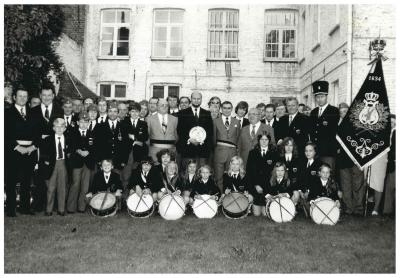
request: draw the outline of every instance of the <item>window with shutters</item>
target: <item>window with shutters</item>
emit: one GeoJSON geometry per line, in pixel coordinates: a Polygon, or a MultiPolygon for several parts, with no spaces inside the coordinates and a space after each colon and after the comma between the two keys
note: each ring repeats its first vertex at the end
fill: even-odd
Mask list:
{"type": "Polygon", "coordinates": [[[155,97],[162,98],[166,98],[169,96],[177,96],[179,99],[180,89],[180,85],[178,84],[153,84],[152,87],[152,96],[155,97]]]}
{"type": "Polygon", "coordinates": [[[125,83],[115,82],[102,82],[98,84],[98,95],[107,98],[126,98],[126,95],[127,87],[125,83]]]}

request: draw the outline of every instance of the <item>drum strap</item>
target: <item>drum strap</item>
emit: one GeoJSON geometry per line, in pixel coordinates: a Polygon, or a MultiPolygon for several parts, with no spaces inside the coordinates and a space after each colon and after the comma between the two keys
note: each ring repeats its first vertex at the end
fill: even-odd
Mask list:
{"type": "Polygon", "coordinates": [[[273,201],[277,203],[280,207],[281,216],[282,218],[282,209],[283,209],[290,215],[294,218],[294,215],[290,212],[283,206],[282,206],[280,202],[276,201],[275,198],[271,198],[273,201]]]}
{"type": "Polygon", "coordinates": [[[321,220],[320,224],[322,224],[322,223],[326,218],[330,220],[332,223],[333,224],[335,225],[336,224],[329,216],[330,213],[334,207],[334,205],[327,214],[315,203],[314,202],[315,207],[319,209],[317,210],[321,210],[319,211],[324,214],[324,218],[321,220]]]}
{"type": "Polygon", "coordinates": [[[204,204],[205,203],[215,214],[215,211],[207,202],[210,198],[206,200],[205,201],[201,195],[199,195],[201,199],[203,202],[201,203],[197,206],[196,207],[196,208],[204,204]]]}

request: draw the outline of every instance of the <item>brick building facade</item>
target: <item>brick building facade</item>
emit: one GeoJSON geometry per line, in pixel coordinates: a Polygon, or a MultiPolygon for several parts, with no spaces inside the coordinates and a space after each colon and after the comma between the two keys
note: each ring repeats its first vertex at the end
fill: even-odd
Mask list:
{"type": "Polygon", "coordinates": [[[368,47],[371,40],[379,36],[387,41],[386,55],[389,59],[384,64],[385,77],[391,106],[394,110],[395,70],[395,9],[388,5],[238,5],[198,6],[118,5],[93,5],[69,6],[64,9],[68,23],[58,49],[66,68],[96,93],[114,98],[141,100],[154,96],[165,97],[169,94],[188,95],[195,90],[202,92],[205,100],[215,95],[224,100],[231,100],[234,104],[244,99],[252,106],[260,102],[275,102],[288,96],[296,96],[299,100],[313,107],[314,101],[311,95],[311,82],[325,78],[330,84],[330,102],[336,105],[343,101],[349,103],[356,94],[368,71],[369,53],[368,47]]]}

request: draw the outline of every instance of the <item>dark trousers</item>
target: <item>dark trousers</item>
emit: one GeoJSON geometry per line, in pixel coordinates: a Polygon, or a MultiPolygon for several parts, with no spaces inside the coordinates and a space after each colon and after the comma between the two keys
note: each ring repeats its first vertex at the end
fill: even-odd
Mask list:
{"type": "Polygon", "coordinates": [[[348,168],[340,169],[340,180],[343,193],[343,201],[345,205],[347,213],[356,213],[360,214],[364,212],[363,211],[364,206],[363,201],[366,190],[366,186],[364,182],[364,176],[363,171],[359,170],[357,166],[353,164],[353,167],[348,168]]]}
{"type": "Polygon", "coordinates": [[[46,180],[47,186],[47,201],[46,212],[51,213],[53,209],[56,195],[57,197],[57,210],[61,213],[65,212],[66,193],[67,185],[67,178],[68,176],[66,166],[64,160],[56,160],[53,172],[49,180],[46,180]]]}
{"type": "Polygon", "coordinates": [[[23,210],[30,210],[31,206],[30,202],[31,196],[31,180],[33,175],[34,167],[36,163],[37,157],[36,151],[31,153],[30,155],[27,154],[23,155],[17,152],[18,151],[13,151],[10,155],[10,161],[6,161],[7,164],[5,168],[8,173],[7,176],[6,193],[7,197],[6,202],[6,212],[15,212],[16,206],[16,184],[20,181],[20,208],[23,210]]]}
{"type": "Polygon", "coordinates": [[[86,195],[88,192],[90,179],[90,175],[91,171],[85,164],[82,168],[76,168],[72,170],[72,182],[70,187],[67,200],[67,212],[74,212],[78,209],[80,212],[85,211],[86,207],[86,195]]]}

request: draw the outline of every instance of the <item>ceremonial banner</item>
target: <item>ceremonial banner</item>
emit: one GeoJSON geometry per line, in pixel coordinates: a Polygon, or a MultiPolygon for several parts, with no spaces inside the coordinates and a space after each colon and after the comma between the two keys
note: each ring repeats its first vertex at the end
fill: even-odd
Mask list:
{"type": "Polygon", "coordinates": [[[350,107],[347,114],[338,128],[336,139],[358,167],[362,169],[370,165],[380,157],[389,151],[390,141],[391,122],[389,117],[390,113],[388,99],[384,79],[382,65],[382,60],[379,58],[372,66],[370,71],[350,107]]]}

